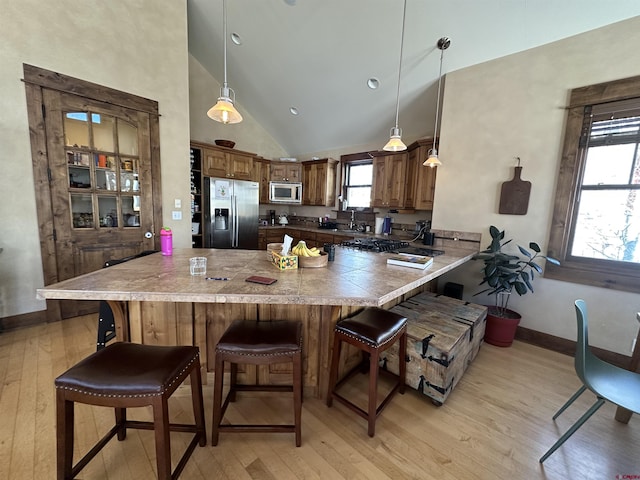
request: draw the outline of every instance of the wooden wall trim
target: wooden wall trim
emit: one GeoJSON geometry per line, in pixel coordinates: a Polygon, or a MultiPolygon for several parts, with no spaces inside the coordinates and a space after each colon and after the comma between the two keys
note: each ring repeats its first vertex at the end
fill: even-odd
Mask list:
{"type": "MultiPolygon", "coordinates": [[[[570,340],[518,326],[515,339],[521,341],[573,357],[575,355],[576,343],[575,341],[570,340]]],[[[622,368],[628,369],[631,361],[631,357],[621,354],[592,346],[591,349],[594,355],[607,362],[622,368]]]]}
{"type": "Polygon", "coordinates": [[[27,64],[23,64],[24,82],[36,85],[42,87],[93,99],[100,99],[100,101],[148,113],[154,115],[159,115],[158,102],[153,100],[132,94],[116,90],[94,83],[72,77],[31,65],[27,64]]]}

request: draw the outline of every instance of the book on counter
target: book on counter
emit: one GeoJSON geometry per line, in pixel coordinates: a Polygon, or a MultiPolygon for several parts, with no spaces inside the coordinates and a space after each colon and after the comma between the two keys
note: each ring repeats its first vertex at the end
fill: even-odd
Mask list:
{"type": "Polygon", "coordinates": [[[433,262],[433,257],[403,253],[400,253],[387,259],[387,264],[404,266],[414,268],[421,269],[425,269],[430,266],[433,262]]]}

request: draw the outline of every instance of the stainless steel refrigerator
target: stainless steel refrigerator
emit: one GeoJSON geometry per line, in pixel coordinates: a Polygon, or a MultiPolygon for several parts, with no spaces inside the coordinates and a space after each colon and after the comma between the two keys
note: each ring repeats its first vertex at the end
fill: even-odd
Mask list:
{"type": "Polygon", "coordinates": [[[204,212],[204,248],[223,248],[258,249],[259,192],[259,186],[257,182],[208,177],[204,182],[204,192],[206,200],[204,212]]]}

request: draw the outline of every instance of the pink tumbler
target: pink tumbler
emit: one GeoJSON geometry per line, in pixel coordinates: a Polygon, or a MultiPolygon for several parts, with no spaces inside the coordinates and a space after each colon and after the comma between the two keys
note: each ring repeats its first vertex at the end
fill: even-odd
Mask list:
{"type": "Polygon", "coordinates": [[[171,256],[173,248],[172,245],[172,233],[171,229],[167,227],[163,227],[160,232],[160,236],[161,254],[167,256],[171,256]]]}

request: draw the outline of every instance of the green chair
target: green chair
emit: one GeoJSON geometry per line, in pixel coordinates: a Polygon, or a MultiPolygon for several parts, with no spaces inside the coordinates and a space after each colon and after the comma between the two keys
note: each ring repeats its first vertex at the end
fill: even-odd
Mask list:
{"type": "Polygon", "coordinates": [[[575,370],[583,385],[556,413],[553,417],[554,420],[587,389],[596,394],[597,400],[539,460],[541,464],[576,431],[607,401],[627,409],[635,413],[640,413],[640,374],[620,368],[603,361],[591,353],[588,341],[588,326],[586,305],[584,301],[580,299],[575,301],[575,306],[577,317],[578,330],[575,360],[575,370]]]}

